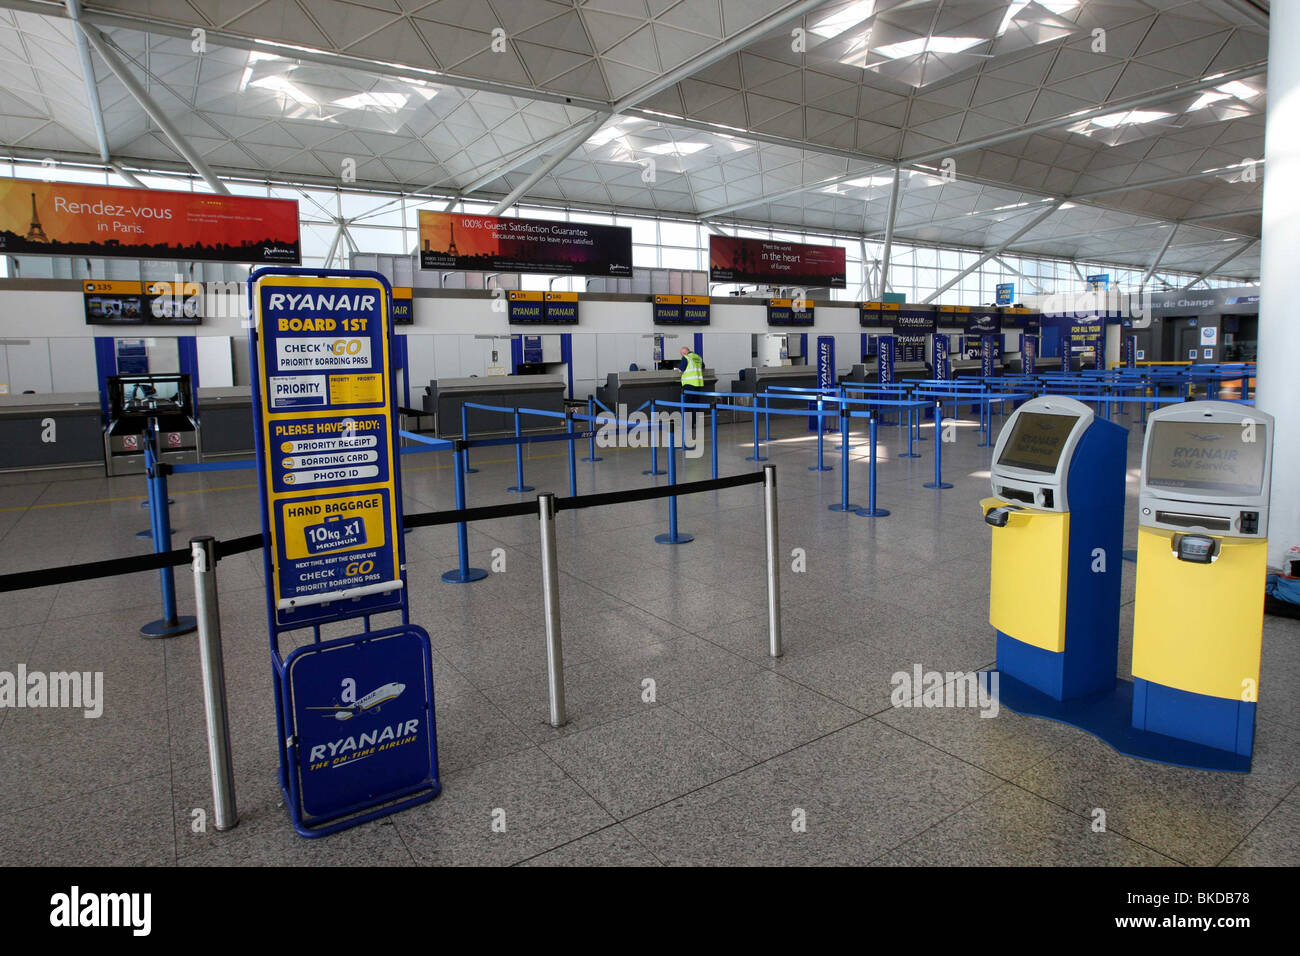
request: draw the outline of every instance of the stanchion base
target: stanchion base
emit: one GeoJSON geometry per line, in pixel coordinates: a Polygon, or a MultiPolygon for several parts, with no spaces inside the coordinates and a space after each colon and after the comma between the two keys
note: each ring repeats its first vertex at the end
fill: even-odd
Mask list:
{"type": "Polygon", "coordinates": [[[910,453],[901,453],[896,457],[903,458],[918,458],[923,457],[918,453],[912,452],[910,453]]]}
{"type": "Polygon", "coordinates": [[[864,507],[857,510],[857,515],[865,517],[881,517],[888,516],[891,512],[887,509],[876,508],[874,511],[864,507]]]}
{"type": "Polygon", "coordinates": [[[918,435],[913,438],[914,442],[922,442],[930,440],[926,437],[918,435]]]}
{"type": "Polygon", "coordinates": [[[643,475],[656,476],[666,475],[668,471],[662,470],[644,470],[642,473],[643,475]]]}
{"type": "Polygon", "coordinates": [[[835,512],[858,512],[862,510],[862,506],[850,504],[846,506],[841,504],[833,504],[828,506],[828,510],[835,512]]]}
{"type": "Polygon", "coordinates": [[[988,447],[992,447],[994,443],[989,441],[982,441],[977,444],[977,447],[984,448],[988,447]]]}
{"type": "Polygon", "coordinates": [[[585,457],[579,460],[586,462],[598,462],[604,459],[600,457],[585,457]]]}
{"type": "Polygon", "coordinates": [[[819,466],[809,466],[808,471],[817,471],[824,472],[833,470],[833,466],[823,465],[819,466]]]}
{"type": "Polygon", "coordinates": [[[135,533],[135,537],[140,538],[152,538],[152,533],[151,529],[144,529],[135,533]]]}
{"type": "Polygon", "coordinates": [[[760,462],[770,460],[764,456],[747,456],[744,460],[749,461],[760,462]]]}
{"type": "Polygon", "coordinates": [[[659,543],[674,544],[681,544],[688,543],[694,540],[694,536],[689,534],[679,532],[678,534],[663,533],[655,536],[655,541],[659,543]]]}
{"type": "Polygon", "coordinates": [[[463,575],[459,568],[441,574],[441,580],[447,583],[469,583],[483,579],[488,576],[487,570],[479,568],[469,568],[463,575]]]}
{"type": "Polygon", "coordinates": [[[177,636],[193,632],[197,630],[196,618],[192,616],[179,616],[174,621],[170,622],[161,619],[147,624],[141,627],[140,632],[142,636],[152,638],[165,638],[177,636]]]}
{"type": "Polygon", "coordinates": [[[933,482],[928,482],[922,485],[923,487],[929,489],[950,489],[954,487],[953,484],[941,482],[937,483],[933,482]]]}
{"type": "Polygon", "coordinates": [[[507,492],[516,493],[522,493],[535,490],[535,486],[525,486],[519,487],[510,487],[506,489],[507,492]]]}
{"type": "Polygon", "coordinates": [[[471,474],[478,473],[480,469],[474,468],[465,468],[463,474],[471,474]]]}

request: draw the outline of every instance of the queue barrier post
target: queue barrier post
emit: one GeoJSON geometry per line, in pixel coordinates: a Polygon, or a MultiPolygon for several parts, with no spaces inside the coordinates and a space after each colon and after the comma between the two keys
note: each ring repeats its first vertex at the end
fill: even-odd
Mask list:
{"type": "Polygon", "coordinates": [[[908,405],[907,410],[907,426],[908,442],[907,451],[899,455],[899,457],[910,458],[917,458],[921,457],[919,453],[914,451],[914,436],[913,421],[916,416],[917,408],[913,405],[908,405]]]}
{"type": "MultiPolygon", "coordinates": [[[[514,487],[507,488],[507,492],[522,493],[534,490],[534,486],[527,486],[524,482],[522,441],[517,441],[515,447],[516,471],[516,483],[514,487]]],[[[521,438],[521,417],[519,409],[514,408],[514,435],[517,440],[521,438]]]]}
{"type": "MultiPolygon", "coordinates": [[[[488,572],[484,569],[469,567],[467,524],[464,520],[457,523],[458,557],[458,568],[442,573],[441,580],[447,583],[470,583],[485,578],[488,572]]],[[[466,442],[459,441],[454,443],[453,454],[453,467],[455,491],[455,506],[458,511],[466,508],[465,469],[466,442]]]]}
{"type": "Polygon", "coordinates": [[[594,402],[594,398],[589,395],[587,410],[587,414],[592,430],[589,440],[589,453],[587,457],[581,460],[585,462],[595,462],[603,459],[596,455],[596,436],[594,402]]]}
{"type": "Polygon", "coordinates": [[[577,437],[574,431],[574,419],[572,409],[566,409],[566,424],[569,438],[567,442],[568,456],[569,497],[577,497],[576,466],[576,443],[577,437]]]}
{"type": "Polygon", "coordinates": [[[878,427],[877,416],[875,410],[868,410],[869,436],[868,483],[868,503],[866,507],[858,510],[858,514],[865,517],[884,517],[890,514],[889,510],[877,507],[877,477],[876,473],[877,453],[877,431],[878,427]]]}
{"type": "Polygon", "coordinates": [[[230,739],[218,596],[216,539],[209,535],[194,538],[190,541],[207,737],[214,810],[214,825],[218,831],[225,831],[237,826],[238,819],[230,739]]]}
{"type": "Polygon", "coordinates": [[[849,504],[849,469],[850,447],[850,426],[849,409],[846,404],[840,406],[841,452],[841,499],[839,503],[828,506],[828,510],[839,512],[859,511],[860,506],[849,504]]]}
{"type": "Polygon", "coordinates": [[[461,413],[462,423],[462,442],[466,443],[465,448],[462,454],[462,467],[465,474],[477,473],[478,469],[470,467],[467,444],[469,440],[467,422],[467,414],[468,410],[466,404],[462,403],[461,413]]]}
{"type": "Polygon", "coordinates": [[[715,481],[718,477],[718,415],[717,402],[715,398],[710,407],[711,431],[711,476],[715,481]]]}
{"type": "MultiPolygon", "coordinates": [[[[151,420],[144,436],[144,445],[151,535],[154,553],[170,551],[172,534],[169,517],[167,478],[171,466],[159,460],[157,445],[157,420],[151,420]]],[[[167,638],[194,632],[197,627],[196,617],[177,615],[174,572],[170,565],[159,569],[162,610],[161,619],[144,624],[140,630],[142,636],[152,638],[167,638]]]]}
{"type": "Polygon", "coordinates": [[[779,569],[780,565],[779,530],[776,475],[776,466],[769,464],[764,466],[764,503],[768,613],[769,655],[775,659],[783,654],[781,626],[779,569]]]}
{"type": "Polygon", "coordinates": [[[829,466],[825,465],[823,456],[824,436],[824,419],[823,415],[824,403],[823,396],[819,394],[816,401],[817,425],[817,465],[809,466],[809,470],[820,472],[834,470],[829,466]]]}
{"type": "Polygon", "coordinates": [[[753,436],[753,442],[754,450],[752,456],[746,456],[746,460],[757,462],[766,461],[767,457],[760,455],[759,436],[758,413],[758,406],[759,394],[756,387],[753,400],[752,416],[753,436]]]}
{"type": "Polygon", "coordinates": [[[936,399],[934,412],[936,433],[935,438],[936,443],[934,459],[934,481],[923,484],[923,488],[939,490],[952,488],[953,484],[942,482],[942,446],[944,441],[942,434],[943,423],[942,404],[941,399],[936,399]]]}
{"type": "Polygon", "coordinates": [[[667,473],[658,469],[658,446],[662,433],[662,429],[656,413],[656,402],[652,400],[649,404],[648,442],[651,452],[651,468],[642,472],[642,474],[654,476],[662,475],[667,473]]]}
{"type": "MultiPolygon", "coordinates": [[[[669,529],[667,533],[656,535],[655,541],[659,543],[676,544],[688,543],[694,539],[693,535],[679,532],[677,517],[677,496],[669,496],[669,529]]],[[[677,485],[676,469],[675,424],[670,415],[668,425],[669,438],[668,461],[669,485],[677,485]]]]}
{"type": "Polygon", "coordinates": [[[565,695],[558,582],[559,578],[555,529],[556,499],[553,492],[545,492],[538,496],[541,563],[545,632],[550,726],[558,728],[567,722],[565,695]]]}

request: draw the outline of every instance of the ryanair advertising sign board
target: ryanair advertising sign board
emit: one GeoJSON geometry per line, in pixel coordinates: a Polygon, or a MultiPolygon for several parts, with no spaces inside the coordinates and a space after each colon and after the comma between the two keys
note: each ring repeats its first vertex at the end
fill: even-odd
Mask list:
{"type": "Polygon", "coordinates": [[[397,491],[394,399],[389,385],[391,294],[386,280],[376,275],[293,274],[280,270],[262,270],[251,280],[259,463],[265,525],[270,553],[269,582],[278,626],[296,626],[402,606],[400,497],[397,491]]]}

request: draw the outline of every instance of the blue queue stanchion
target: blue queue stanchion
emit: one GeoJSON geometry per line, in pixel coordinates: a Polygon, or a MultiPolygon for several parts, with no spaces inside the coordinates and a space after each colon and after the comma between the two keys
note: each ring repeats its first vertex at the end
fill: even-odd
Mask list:
{"type": "MultiPolygon", "coordinates": [[[[488,573],[485,569],[469,567],[467,531],[467,523],[462,521],[457,524],[458,552],[458,567],[441,575],[441,580],[447,583],[469,583],[486,578],[488,573]]],[[[462,511],[466,506],[465,473],[464,457],[467,451],[464,442],[456,442],[453,452],[453,466],[455,489],[455,508],[462,511]]]]}
{"type": "Polygon", "coordinates": [[[574,419],[572,409],[566,409],[566,420],[569,439],[567,443],[568,457],[569,497],[577,497],[576,468],[576,442],[577,438],[574,431],[574,419]]]}
{"type": "MultiPolygon", "coordinates": [[[[156,443],[157,437],[156,421],[151,421],[144,437],[147,480],[147,503],[149,507],[153,549],[156,554],[171,550],[171,532],[168,509],[168,496],[166,474],[170,466],[158,460],[156,443]]],[[[174,574],[172,566],[159,569],[162,605],[162,617],[141,627],[140,632],[142,636],[153,638],[165,638],[189,633],[197,629],[196,617],[177,615],[174,574]]]]}
{"type": "Polygon", "coordinates": [[[821,472],[832,470],[832,467],[824,464],[823,450],[824,442],[824,406],[823,397],[819,395],[816,401],[817,427],[817,465],[809,466],[809,470],[821,472]]]}
{"type": "MultiPolygon", "coordinates": [[[[523,442],[517,442],[515,447],[516,469],[516,486],[505,489],[509,492],[520,493],[535,490],[534,486],[529,486],[524,483],[523,458],[522,454],[523,442]]],[[[516,439],[521,439],[521,421],[520,412],[517,407],[514,411],[514,434],[516,439]]]]}
{"type": "Polygon", "coordinates": [[[935,419],[936,443],[934,459],[934,481],[923,484],[923,488],[940,490],[953,488],[953,484],[943,482],[941,470],[942,466],[942,447],[943,443],[942,430],[942,405],[941,400],[935,399],[935,419]]]}
{"type": "Polygon", "coordinates": [[[910,404],[907,408],[907,427],[908,441],[907,452],[899,454],[899,457],[910,458],[917,458],[921,457],[919,453],[914,451],[914,432],[913,423],[914,417],[920,417],[917,415],[918,409],[914,406],[910,404]]]}
{"type": "MultiPolygon", "coordinates": [[[[771,420],[770,409],[770,397],[764,393],[764,441],[771,442],[771,437],[770,424],[771,420]]],[[[756,390],[755,399],[757,402],[758,394],[756,390]]]]}
{"type": "Polygon", "coordinates": [[[716,399],[710,406],[711,430],[711,476],[715,481],[718,477],[718,413],[716,399]]]}
{"type": "Polygon", "coordinates": [[[656,413],[656,403],[652,400],[649,404],[649,441],[651,453],[651,468],[642,472],[641,474],[655,476],[666,474],[666,472],[659,470],[657,448],[663,432],[656,413]]]}
{"type": "Polygon", "coordinates": [[[588,411],[587,411],[589,422],[592,426],[592,432],[589,442],[589,453],[587,457],[581,460],[585,462],[595,462],[603,460],[596,455],[596,430],[594,424],[594,398],[589,395],[588,404],[588,411]]]}
{"type": "MultiPolygon", "coordinates": [[[[461,464],[465,474],[477,473],[478,469],[470,467],[467,445],[462,453],[462,460],[461,464]]],[[[462,404],[462,442],[468,442],[467,413],[467,408],[465,404],[462,404]]]]}
{"type": "Polygon", "coordinates": [[[877,453],[877,419],[875,411],[868,411],[869,435],[868,490],[868,503],[866,507],[857,510],[858,514],[865,517],[884,517],[890,514],[889,510],[877,507],[877,477],[876,473],[877,453]]]}
{"type": "MultiPolygon", "coordinates": [[[[676,544],[684,544],[693,540],[693,535],[679,531],[677,517],[677,498],[674,494],[669,500],[669,529],[667,533],[660,534],[655,536],[655,541],[659,543],[676,544]]],[[[675,428],[673,422],[670,417],[668,428],[670,441],[668,452],[668,473],[670,485],[676,485],[676,461],[675,428]]]]}
{"type": "Polygon", "coordinates": [[[759,437],[758,412],[758,400],[759,396],[756,391],[753,400],[752,415],[754,452],[752,456],[747,456],[745,460],[756,462],[769,460],[760,454],[759,437]]]}
{"type": "Polygon", "coordinates": [[[841,499],[839,503],[828,506],[828,510],[836,512],[859,512],[861,507],[849,503],[850,419],[848,405],[840,405],[841,452],[841,499]]]}

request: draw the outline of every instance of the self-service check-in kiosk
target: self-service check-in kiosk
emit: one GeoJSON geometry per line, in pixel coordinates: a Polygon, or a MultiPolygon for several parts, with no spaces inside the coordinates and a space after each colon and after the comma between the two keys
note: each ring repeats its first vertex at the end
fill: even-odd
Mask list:
{"type": "Polygon", "coordinates": [[[992,528],[990,623],[997,629],[997,665],[1003,698],[1023,686],[1056,702],[1112,690],[1116,680],[1127,434],[1124,428],[1097,417],[1087,405],[1069,398],[1046,396],[1027,401],[1010,416],[996,443],[991,479],[994,496],[980,502],[986,521],[992,528]]]}
{"type": "Polygon", "coordinates": [[[1145,441],[1140,492],[1133,654],[1133,727],[1244,757],[1244,765],[1225,769],[1250,769],[1261,651],[1269,505],[1273,417],[1237,404],[1205,401],[1174,405],[1150,414],[1145,441]]]}

